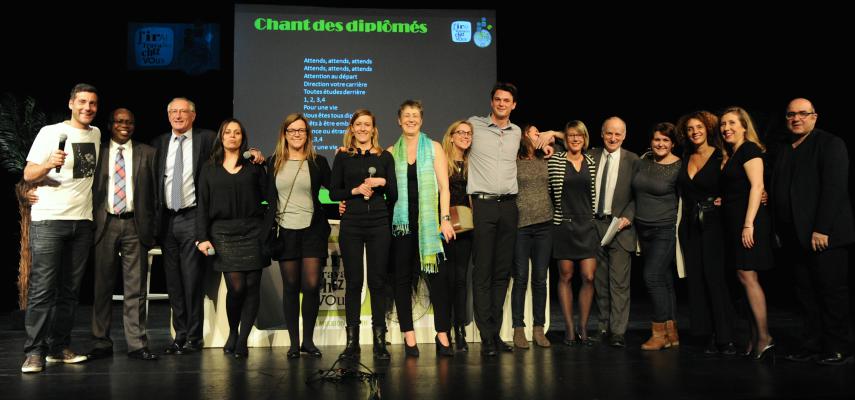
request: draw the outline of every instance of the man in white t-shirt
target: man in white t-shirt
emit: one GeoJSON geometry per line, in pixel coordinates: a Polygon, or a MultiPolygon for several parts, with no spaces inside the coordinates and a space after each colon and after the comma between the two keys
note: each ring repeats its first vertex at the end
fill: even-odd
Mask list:
{"type": "Polygon", "coordinates": [[[24,175],[24,181],[40,185],[34,193],[39,199],[31,208],[30,241],[29,245],[32,257],[25,325],[27,336],[25,347],[26,358],[21,370],[26,373],[42,371],[45,363],[77,363],[87,360],[86,356],[76,354],[69,349],[71,332],[80,286],[93,238],[92,187],[100,142],[100,130],[90,125],[97,113],[98,97],[95,87],[87,84],[78,84],[72,90],[68,105],[71,112],[71,118],[63,122],[43,127],[37,135],[28,155],[24,175]]]}

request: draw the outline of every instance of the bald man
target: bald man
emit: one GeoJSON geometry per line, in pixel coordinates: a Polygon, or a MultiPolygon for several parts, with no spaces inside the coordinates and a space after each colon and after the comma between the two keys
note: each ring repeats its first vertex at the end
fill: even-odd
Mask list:
{"type": "Polygon", "coordinates": [[[110,337],[112,296],[117,269],[121,271],[124,290],[123,322],[129,357],[142,360],[157,360],[157,356],[148,349],[146,323],[146,307],[148,260],[147,253],[155,244],[156,205],[155,201],[156,179],[155,165],[156,153],[155,148],[131,139],[135,129],[135,116],[129,109],[119,108],[112,113],[110,119],[111,139],[102,145],[93,190],[93,213],[95,224],[95,238],[94,289],[92,323],[94,346],[88,355],[90,359],[109,357],[113,355],[113,343],[110,337]]]}
{"type": "Polygon", "coordinates": [[[599,340],[608,340],[608,345],[615,347],[625,347],[625,336],[629,319],[630,297],[630,253],[636,249],[636,233],[631,223],[635,214],[635,202],[631,187],[631,183],[634,165],[638,160],[638,155],[622,148],[622,144],[626,137],[626,123],[618,117],[610,117],[604,121],[601,130],[604,147],[591,149],[589,153],[597,162],[594,224],[600,238],[604,236],[612,220],[617,218],[619,231],[612,241],[599,248],[595,276],[595,285],[597,304],[599,315],[599,340]]]}
{"type": "Polygon", "coordinates": [[[799,362],[814,361],[823,365],[840,365],[852,362],[851,349],[848,280],[848,254],[846,246],[855,242],[855,232],[848,188],[849,162],[845,143],[838,137],[815,127],[818,115],[812,103],[803,97],[790,101],[785,115],[788,129],[792,134],[790,146],[784,146],[778,155],[773,173],[770,201],[774,211],[776,230],[793,268],[797,295],[804,308],[804,335],[800,348],[787,355],[788,360],[799,362]]]}

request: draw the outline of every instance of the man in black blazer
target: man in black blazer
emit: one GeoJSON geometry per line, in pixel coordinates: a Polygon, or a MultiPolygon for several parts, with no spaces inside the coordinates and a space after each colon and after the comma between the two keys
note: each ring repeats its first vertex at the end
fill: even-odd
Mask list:
{"type": "Polygon", "coordinates": [[[631,223],[635,213],[635,202],[631,187],[631,183],[634,166],[638,159],[637,155],[621,147],[626,135],[626,124],[619,117],[610,117],[603,123],[601,133],[605,147],[591,149],[590,154],[598,163],[596,179],[595,212],[594,224],[600,238],[604,236],[613,218],[617,218],[619,231],[611,242],[599,248],[595,276],[595,286],[597,303],[599,314],[599,336],[601,340],[609,339],[609,345],[615,347],[625,347],[624,336],[628,326],[630,306],[630,253],[636,249],[636,234],[631,223]]]}
{"type": "Polygon", "coordinates": [[[172,311],[172,323],[175,334],[174,341],[165,350],[165,354],[184,354],[199,351],[203,345],[203,286],[204,269],[200,254],[196,248],[195,220],[196,216],[196,185],[203,163],[209,159],[216,133],[210,130],[193,128],[196,112],[195,105],[189,98],[174,98],[168,105],[167,112],[172,131],[159,136],[153,143],[157,150],[157,197],[161,228],[159,233],[170,304],[172,311]]]}
{"type": "Polygon", "coordinates": [[[95,248],[94,289],[92,329],[95,344],[89,355],[90,359],[112,356],[112,341],[109,336],[112,316],[111,307],[118,257],[120,252],[124,291],[123,322],[129,357],[144,360],[157,360],[157,356],[149,351],[147,344],[146,319],[147,272],[149,267],[147,253],[155,244],[156,206],[155,201],[156,181],[155,168],[156,152],[154,148],[131,139],[135,126],[135,118],[130,110],[119,108],[110,117],[111,140],[102,144],[93,189],[93,214],[95,225],[95,248]]]}
{"type": "Polygon", "coordinates": [[[855,241],[855,231],[848,188],[849,162],[845,143],[839,138],[827,132],[814,128],[819,115],[809,100],[798,98],[789,103],[786,116],[788,130],[793,134],[791,145],[783,147],[777,157],[773,175],[771,200],[775,215],[776,229],[788,259],[793,265],[797,296],[805,309],[805,331],[800,350],[786,356],[788,360],[800,362],[814,361],[826,365],[839,365],[851,362],[850,312],[847,276],[849,266],[847,246],[855,241]]]}

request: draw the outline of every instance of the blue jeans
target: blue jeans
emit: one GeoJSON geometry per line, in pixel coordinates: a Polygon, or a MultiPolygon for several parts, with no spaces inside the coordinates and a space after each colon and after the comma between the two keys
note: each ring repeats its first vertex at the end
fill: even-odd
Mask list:
{"type": "Polygon", "coordinates": [[[512,320],[514,328],[524,327],[524,314],[525,296],[528,284],[529,268],[529,260],[531,260],[531,266],[533,314],[533,320],[534,326],[545,326],[545,309],[547,293],[546,286],[547,274],[552,251],[552,222],[548,221],[523,227],[518,230],[514,255],[513,286],[511,297],[512,307],[512,320]]]}
{"type": "Polygon", "coordinates": [[[676,299],[673,280],[673,265],[675,254],[676,239],[675,234],[675,227],[671,225],[658,227],[653,227],[636,224],[637,231],[644,263],[644,277],[653,305],[653,322],[663,322],[676,319],[676,299]]]}
{"type": "Polygon", "coordinates": [[[29,284],[28,301],[25,317],[25,327],[27,334],[24,350],[27,355],[42,355],[59,351],[69,346],[71,334],[81,281],[84,274],[94,234],[92,220],[47,220],[31,222],[29,243],[32,259],[29,284]]]}

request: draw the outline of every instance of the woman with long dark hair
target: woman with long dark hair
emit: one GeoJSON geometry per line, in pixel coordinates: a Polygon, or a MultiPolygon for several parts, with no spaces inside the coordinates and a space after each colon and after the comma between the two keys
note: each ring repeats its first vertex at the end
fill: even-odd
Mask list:
{"type": "MultiPolygon", "coordinates": [[[[684,139],[685,146],[682,166],[677,177],[677,188],[682,200],[683,208],[681,221],[678,227],[678,235],[683,253],[688,285],[690,319],[693,335],[707,336],[706,354],[736,355],[736,350],[733,341],[733,310],[725,279],[722,243],[724,239],[719,202],[722,153],[717,117],[708,111],[697,111],[681,117],[677,124],[678,131],[684,139]]],[[[669,338],[676,334],[676,324],[667,324],[666,329],[669,338]]]]}
{"type": "Polygon", "coordinates": [[[339,240],[346,283],[346,325],[347,344],[339,358],[354,358],[359,357],[360,297],[365,276],[363,271],[367,269],[367,281],[370,292],[373,335],[373,358],[385,360],[391,358],[386,346],[386,297],[384,291],[385,278],[391,238],[390,220],[392,207],[397,198],[397,189],[394,162],[390,153],[383,150],[379,144],[379,133],[374,115],[368,110],[361,109],[354,112],[344,135],[344,148],[339,151],[334,161],[330,188],[330,198],[335,201],[346,201],[347,205],[341,217],[341,227],[339,240]],[[363,264],[363,253],[366,258],[367,266],[363,264]]]}
{"type": "Polygon", "coordinates": [[[321,186],[330,188],[330,167],[325,157],[315,153],[312,143],[311,125],[303,114],[294,113],[287,116],[281,124],[274,156],[268,160],[268,211],[265,226],[277,228],[280,251],[270,257],[278,261],[283,282],[283,307],[291,345],[287,355],[288,359],[299,358],[301,351],[319,359],[323,355],[312,340],[320,303],[320,288],[323,267],[328,254],[328,241],[330,227],[318,196],[321,186]],[[300,343],[299,319],[301,310],[303,319],[303,339],[300,343]],[[299,298],[301,291],[303,295],[302,306],[299,298]]]}
{"type": "Polygon", "coordinates": [[[529,269],[531,273],[533,329],[532,339],[536,345],[549,348],[551,344],[545,336],[545,311],[547,299],[547,274],[552,253],[552,219],[553,213],[548,184],[549,180],[547,162],[544,151],[535,148],[535,144],[540,135],[537,127],[528,124],[523,130],[517,161],[517,179],[519,190],[517,200],[519,220],[514,256],[513,287],[511,295],[512,315],[514,332],[513,341],[516,348],[529,348],[528,342],[524,332],[525,296],[529,280],[529,269]]]}
{"type": "Polygon", "coordinates": [[[226,308],[229,326],[229,336],[223,348],[224,352],[238,358],[248,357],[247,341],[258,312],[259,304],[260,282],[262,270],[270,264],[263,256],[259,240],[264,212],[262,201],[265,196],[266,173],[262,166],[251,163],[241,155],[248,150],[248,136],[242,124],[237,119],[228,119],[221,124],[209,161],[205,164],[200,172],[197,197],[198,212],[196,222],[197,249],[205,255],[213,258],[213,268],[223,273],[227,286],[226,308]]]}

